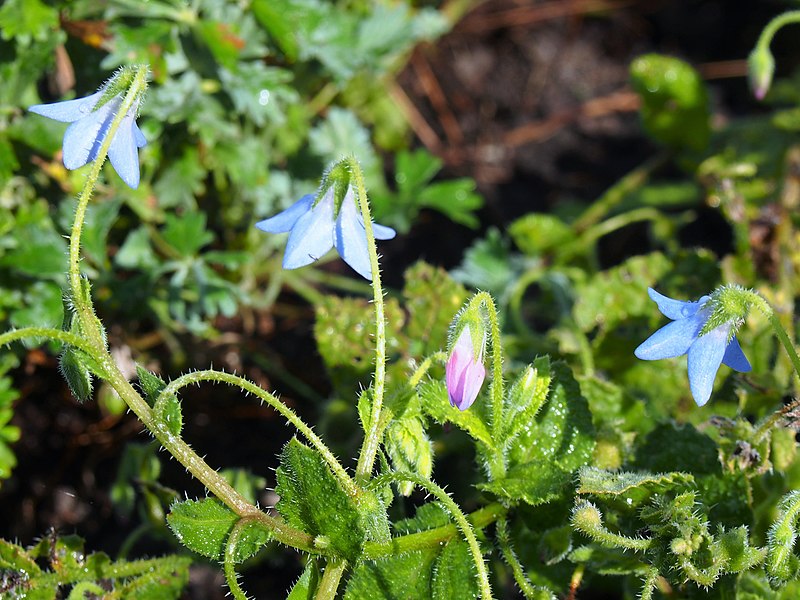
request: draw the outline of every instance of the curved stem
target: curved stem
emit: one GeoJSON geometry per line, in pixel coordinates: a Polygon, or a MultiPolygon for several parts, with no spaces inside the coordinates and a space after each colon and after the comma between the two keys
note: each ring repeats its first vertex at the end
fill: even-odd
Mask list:
{"type": "Polygon", "coordinates": [[[774,310],[770,305],[761,295],[754,291],[748,290],[750,296],[754,305],[767,317],[776,335],[783,346],[791,361],[796,374],[800,377],[800,358],[787,332],[780,322],[780,320],[774,310]]]}
{"type": "Polygon", "coordinates": [[[646,572],[641,593],[640,594],[640,600],[652,600],[652,593],[655,588],[659,574],[659,570],[654,567],[650,567],[646,572]]]}
{"type": "Polygon", "coordinates": [[[800,22],[800,10],[793,10],[784,13],[773,18],[764,28],[756,44],[756,48],[760,48],[767,50],[773,38],[779,29],[788,24],[796,23],[800,22]]]}
{"type": "MultiPolygon", "coordinates": [[[[490,337],[492,349],[492,381],[490,385],[490,395],[492,399],[492,426],[493,440],[499,439],[502,422],[502,415],[504,399],[504,385],[502,371],[502,365],[503,361],[501,335],[498,316],[496,306],[492,297],[488,292],[478,292],[470,302],[470,306],[477,305],[483,306],[487,314],[490,326],[490,337]]],[[[492,473],[494,478],[502,477],[502,473],[492,473]]]]}
{"type": "Polygon", "coordinates": [[[303,435],[307,438],[328,464],[348,494],[356,495],[358,491],[354,483],[342,466],[321,439],[296,414],[273,395],[252,382],[242,377],[210,369],[188,373],[170,382],[160,393],[156,401],[156,405],[186,386],[204,381],[220,382],[235,386],[245,391],[253,394],[268,404],[283,416],[303,435]]]}
{"type": "Polygon", "coordinates": [[[438,351],[427,357],[417,368],[409,379],[409,385],[413,387],[417,386],[435,361],[447,362],[447,353],[442,351],[438,351]]]}
{"type": "Polygon", "coordinates": [[[240,538],[245,527],[254,520],[250,518],[242,518],[234,526],[228,538],[225,548],[223,570],[231,593],[236,600],[249,600],[248,596],[241,588],[238,581],[238,575],[235,569],[235,553],[240,538]]]}
{"type": "Polygon", "coordinates": [[[492,594],[485,563],[478,543],[471,525],[467,518],[450,496],[440,487],[432,481],[417,474],[406,472],[394,472],[377,477],[371,482],[376,488],[391,482],[404,481],[409,481],[428,491],[438,499],[450,513],[468,544],[471,553],[477,570],[478,583],[483,600],[488,600],[492,599],[492,594]]]}
{"type": "Polygon", "coordinates": [[[355,183],[359,206],[364,223],[371,269],[376,329],[376,358],[374,379],[372,389],[372,405],[369,426],[365,433],[356,469],[356,481],[361,482],[368,480],[372,471],[380,441],[379,436],[380,421],[385,385],[386,357],[386,339],[383,294],[377,250],[363,173],[357,160],[351,156],[346,159],[352,179],[355,183]]]}
{"type": "Polygon", "coordinates": [[[504,558],[511,568],[515,579],[519,587],[526,599],[540,600],[545,599],[552,600],[555,596],[548,590],[538,588],[532,584],[512,547],[511,546],[507,520],[505,518],[498,520],[496,529],[498,542],[504,558]]]}
{"type": "Polygon", "coordinates": [[[319,585],[315,596],[315,600],[334,600],[336,596],[341,578],[347,566],[347,562],[344,560],[329,558],[327,562],[319,585]]]}

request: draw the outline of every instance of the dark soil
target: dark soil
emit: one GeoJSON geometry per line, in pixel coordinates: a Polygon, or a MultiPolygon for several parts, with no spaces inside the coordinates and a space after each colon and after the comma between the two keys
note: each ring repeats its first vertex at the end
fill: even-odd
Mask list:
{"type": "MultiPolygon", "coordinates": [[[[437,213],[425,212],[408,236],[384,248],[389,285],[400,285],[402,269],[419,258],[450,268],[458,264],[464,248],[491,226],[503,228],[512,220],[530,211],[547,212],[562,202],[590,203],[619,178],[657,152],[638,127],[637,100],[628,85],[627,67],[634,56],[653,51],[674,54],[697,66],[711,84],[715,116],[719,120],[755,108],[746,86],[744,60],[764,24],[786,6],[778,1],[737,5],[726,0],[554,0],[538,2],[492,1],[480,3],[439,43],[417,47],[398,79],[399,94],[420,143],[445,160],[443,177],[466,176],[474,178],[486,200],[479,232],[456,226],[437,213]]],[[[138,522],[116,513],[108,496],[123,448],[131,442],[147,443],[150,439],[133,416],[111,417],[94,402],[78,405],[58,376],[56,360],[40,350],[31,350],[14,376],[21,393],[13,420],[23,433],[15,449],[20,463],[0,492],[0,536],[28,544],[51,529],[87,537],[87,549],[105,551],[113,556],[138,522]]],[[[208,364],[239,371],[269,389],[278,389],[307,421],[317,422],[321,399],[329,392],[325,371],[311,341],[312,311],[285,297],[274,315],[251,315],[250,321],[219,322],[223,335],[213,343],[181,338],[188,365],[173,365],[167,346],[157,345],[135,357],[175,377],[184,366],[201,367],[208,364]],[[307,381],[311,391],[297,388],[295,378],[307,381]]],[[[185,403],[186,438],[213,465],[245,466],[274,484],[274,457],[291,433],[270,410],[225,388],[207,386],[192,390],[185,403]]],[[[301,570],[301,560],[290,552],[278,552],[254,566],[245,579],[245,588],[257,598],[281,598],[301,570]]],[[[225,598],[222,579],[216,571],[198,566],[186,598],[225,598]]],[[[175,461],[163,460],[162,484],[193,497],[205,495],[175,461]]],[[[133,555],[155,555],[176,550],[167,536],[145,536],[134,546],[133,555]]],[[[623,233],[620,243],[607,246],[611,262],[636,247],[636,231],[623,233]]],[[[112,332],[113,345],[132,345],[139,332],[112,332]]],[[[785,39],[773,47],[780,58],[785,39]]]]}

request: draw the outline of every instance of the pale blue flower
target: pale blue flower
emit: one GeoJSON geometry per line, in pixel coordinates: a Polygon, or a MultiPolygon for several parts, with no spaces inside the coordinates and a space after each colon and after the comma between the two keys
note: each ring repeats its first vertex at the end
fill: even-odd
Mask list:
{"type": "MultiPolygon", "coordinates": [[[[315,203],[315,196],[310,194],[303,197],[281,213],[257,223],[256,227],[268,233],[283,233],[290,232],[283,260],[283,269],[293,269],[305,266],[317,260],[335,246],[344,261],[367,280],[372,278],[364,220],[357,206],[353,188],[348,186],[337,215],[335,215],[335,186],[331,185],[315,203]]],[[[397,234],[392,228],[372,223],[374,237],[379,240],[391,239],[397,234]]]]}
{"type": "Polygon", "coordinates": [[[673,321],[655,332],[635,350],[635,355],[642,360],[655,360],[688,355],[688,373],[691,392],[697,404],[702,407],[710,398],[715,377],[720,365],[724,364],[738,372],[750,372],[751,365],[743,353],[735,335],[731,335],[732,323],[726,322],[700,335],[714,308],[708,302],[711,296],[704,296],[695,302],[670,299],[649,288],[648,292],[651,299],[656,302],[659,310],[673,321]]]}
{"type": "Polygon", "coordinates": [[[446,364],[446,383],[450,404],[462,411],[467,410],[475,401],[484,381],[486,372],[483,362],[485,338],[476,346],[472,337],[472,332],[469,325],[465,325],[454,345],[446,364]]]}
{"type": "MultiPolygon", "coordinates": [[[[63,143],[63,161],[66,168],[71,170],[76,169],[96,159],[99,150],[104,141],[113,120],[123,101],[122,92],[111,98],[97,109],[97,105],[106,92],[104,88],[94,94],[83,98],[49,104],[42,104],[29,107],[30,111],[58,121],[71,123],[64,134],[63,143]]],[[[132,188],[137,188],[140,180],[138,149],[146,145],[144,136],[135,121],[138,105],[138,101],[133,104],[124,117],[109,147],[108,156],[112,165],[121,178],[132,188]]]]}

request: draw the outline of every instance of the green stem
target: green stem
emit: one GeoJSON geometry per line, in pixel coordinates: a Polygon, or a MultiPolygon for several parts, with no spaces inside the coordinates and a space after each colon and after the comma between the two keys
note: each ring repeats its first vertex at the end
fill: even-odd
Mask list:
{"type": "MultiPolygon", "coordinates": [[[[492,380],[490,386],[490,394],[492,405],[492,425],[493,439],[498,440],[500,436],[504,398],[504,384],[502,370],[503,357],[501,336],[498,316],[495,303],[490,294],[486,292],[478,292],[470,302],[470,308],[476,305],[483,306],[487,314],[490,326],[490,341],[492,349],[492,380]]],[[[492,473],[494,479],[502,477],[502,473],[492,473]]]]}
{"type": "MultiPolygon", "coordinates": [[[[87,316],[86,312],[91,312],[91,307],[85,300],[80,280],[80,243],[86,210],[110,146],[119,127],[136,100],[145,90],[148,70],[147,66],[142,65],[138,67],[128,90],[109,128],[93,162],[84,186],[78,198],[75,216],[70,236],[69,261],[69,278],[76,310],[83,316],[87,316]]],[[[92,329],[97,328],[89,325],[90,319],[83,319],[83,323],[92,329]]]]}
{"type": "Polygon", "coordinates": [[[793,10],[784,13],[773,18],[764,28],[756,44],[756,48],[763,51],[768,49],[773,38],[779,29],[786,25],[800,22],[800,10],[793,10]]]}
{"type": "Polygon", "coordinates": [[[760,443],[767,435],[771,429],[775,426],[789,413],[797,409],[800,405],[800,399],[795,399],[791,403],[776,411],[763,421],[754,434],[753,439],[755,444],[760,443]]]}
{"type": "Polygon", "coordinates": [[[315,596],[315,600],[334,600],[336,596],[341,578],[347,566],[346,560],[340,560],[328,558],[322,577],[315,596]]]}
{"type": "Polygon", "coordinates": [[[651,567],[646,571],[640,598],[640,600],[652,600],[652,593],[655,588],[659,574],[658,569],[651,567]]]}
{"type": "Polygon", "coordinates": [[[371,474],[380,442],[379,428],[385,385],[386,355],[386,338],[383,293],[377,249],[364,179],[362,170],[357,160],[351,156],[346,159],[352,179],[355,183],[358,201],[365,228],[371,269],[376,329],[376,358],[374,379],[372,389],[372,405],[369,426],[365,433],[356,468],[356,482],[366,482],[371,474]]]}
{"type": "Polygon", "coordinates": [[[440,361],[441,362],[446,362],[447,358],[447,353],[442,351],[438,351],[426,358],[417,368],[409,379],[409,385],[413,387],[417,386],[430,368],[434,362],[440,361]]]}
{"type": "MultiPolygon", "coordinates": [[[[439,547],[459,535],[459,529],[454,523],[415,533],[403,535],[393,538],[390,543],[367,542],[364,549],[363,558],[367,560],[374,560],[393,556],[397,556],[411,552],[439,547]]],[[[474,529],[482,529],[499,519],[504,518],[507,513],[507,509],[499,503],[492,503],[467,515],[467,519],[474,529]]]]}
{"type": "Polygon", "coordinates": [[[800,377],[800,358],[787,332],[782,325],[777,315],[774,310],[764,298],[754,291],[747,290],[753,303],[768,319],[776,335],[783,346],[793,365],[796,375],[800,377]]]}
{"type": "Polygon", "coordinates": [[[376,488],[392,482],[403,481],[409,481],[428,491],[440,501],[455,521],[470,549],[477,571],[478,583],[482,600],[492,600],[492,594],[485,563],[481,551],[470,522],[452,498],[440,487],[432,481],[417,474],[399,471],[379,476],[370,483],[376,488]]]}
{"type": "Polygon", "coordinates": [[[292,424],[299,432],[303,434],[322,456],[337,477],[347,493],[352,496],[356,495],[358,491],[353,481],[323,441],[296,414],[273,395],[247,379],[231,374],[209,369],[188,373],[170,382],[160,393],[155,403],[156,407],[171,395],[175,395],[183,387],[203,381],[208,381],[226,383],[256,396],[271,406],[292,424]]]}
{"type": "Polygon", "coordinates": [[[496,529],[498,542],[504,558],[511,568],[515,579],[519,587],[526,599],[535,600],[554,599],[554,595],[548,590],[538,588],[532,584],[524,570],[524,569],[511,546],[507,520],[505,518],[498,520],[496,529]]]}
{"type": "Polygon", "coordinates": [[[93,356],[97,349],[89,342],[85,339],[71,332],[49,328],[39,327],[27,327],[21,329],[13,330],[0,335],[0,346],[6,345],[12,342],[17,341],[34,338],[45,338],[52,341],[57,341],[81,350],[93,356]]]}
{"type": "Polygon", "coordinates": [[[231,593],[236,600],[249,600],[247,595],[241,588],[238,581],[238,575],[235,569],[235,562],[236,550],[243,531],[245,527],[255,520],[251,518],[242,518],[234,526],[228,538],[225,548],[223,570],[231,593]]]}

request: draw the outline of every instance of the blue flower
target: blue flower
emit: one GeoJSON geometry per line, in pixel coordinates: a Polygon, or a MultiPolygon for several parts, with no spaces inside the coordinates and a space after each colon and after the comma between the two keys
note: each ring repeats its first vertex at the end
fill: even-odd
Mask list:
{"type": "MultiPolygon", "coordinates": [[[[304,196],[287,209],[271,218],[258,222],[255,226],[268,233],[281,233],[290,232],[283,260],[283,269],[293,269],[308,265],[321,257],[335,246],[344,261],[367,280],[372,279],[365,225],[360,211],[357,206],[353,188],[348,186],[337,215],[335,217],[335,186],[331,185],[316,202],[313,194],[304,196]]],[[[374,237],[379,240],[391,239],[397,234],[392,228],[372,223],[374,237]]]]}
{"type": "MultiPolygon", "coordinates": [[[[71,170],[76,169],[94,160],[123,101],[122,93],[115,95],[98,108],[98,104],[105,94],[105,87],[96,93],[84,98],[48,104],[42,104],[29,107],[30,111],[58,121],[70,123],[63,138],[63,159],[65,167],[71,170]]],[[[108,156],[112,165],[121,178],[132,188],[137,188],[140,180],[138,149],[146,145],[146,141],[135,121],[138,105],[138,101],[133,104],[124,117],[109,147],[108,156]]]]}
{"type": "Polygon", "coordinates": [[[639,346],[634,352],[637,357],[644,360],[655,360],[688,355],[688,373],[691,392],[697,404],[702,407],[710,397],[715,377],[720,365],[724,364],[739,372],[749,372],[751,367],[735,336],[731,334],[732,323],[726,322],[700,335],[713,310],[709,296],[704,296],[695,302],[670,299],[649,288],[648,292],[651,299],[656,302],[659,310],[673,321],[657,331],[639,346]]]}

